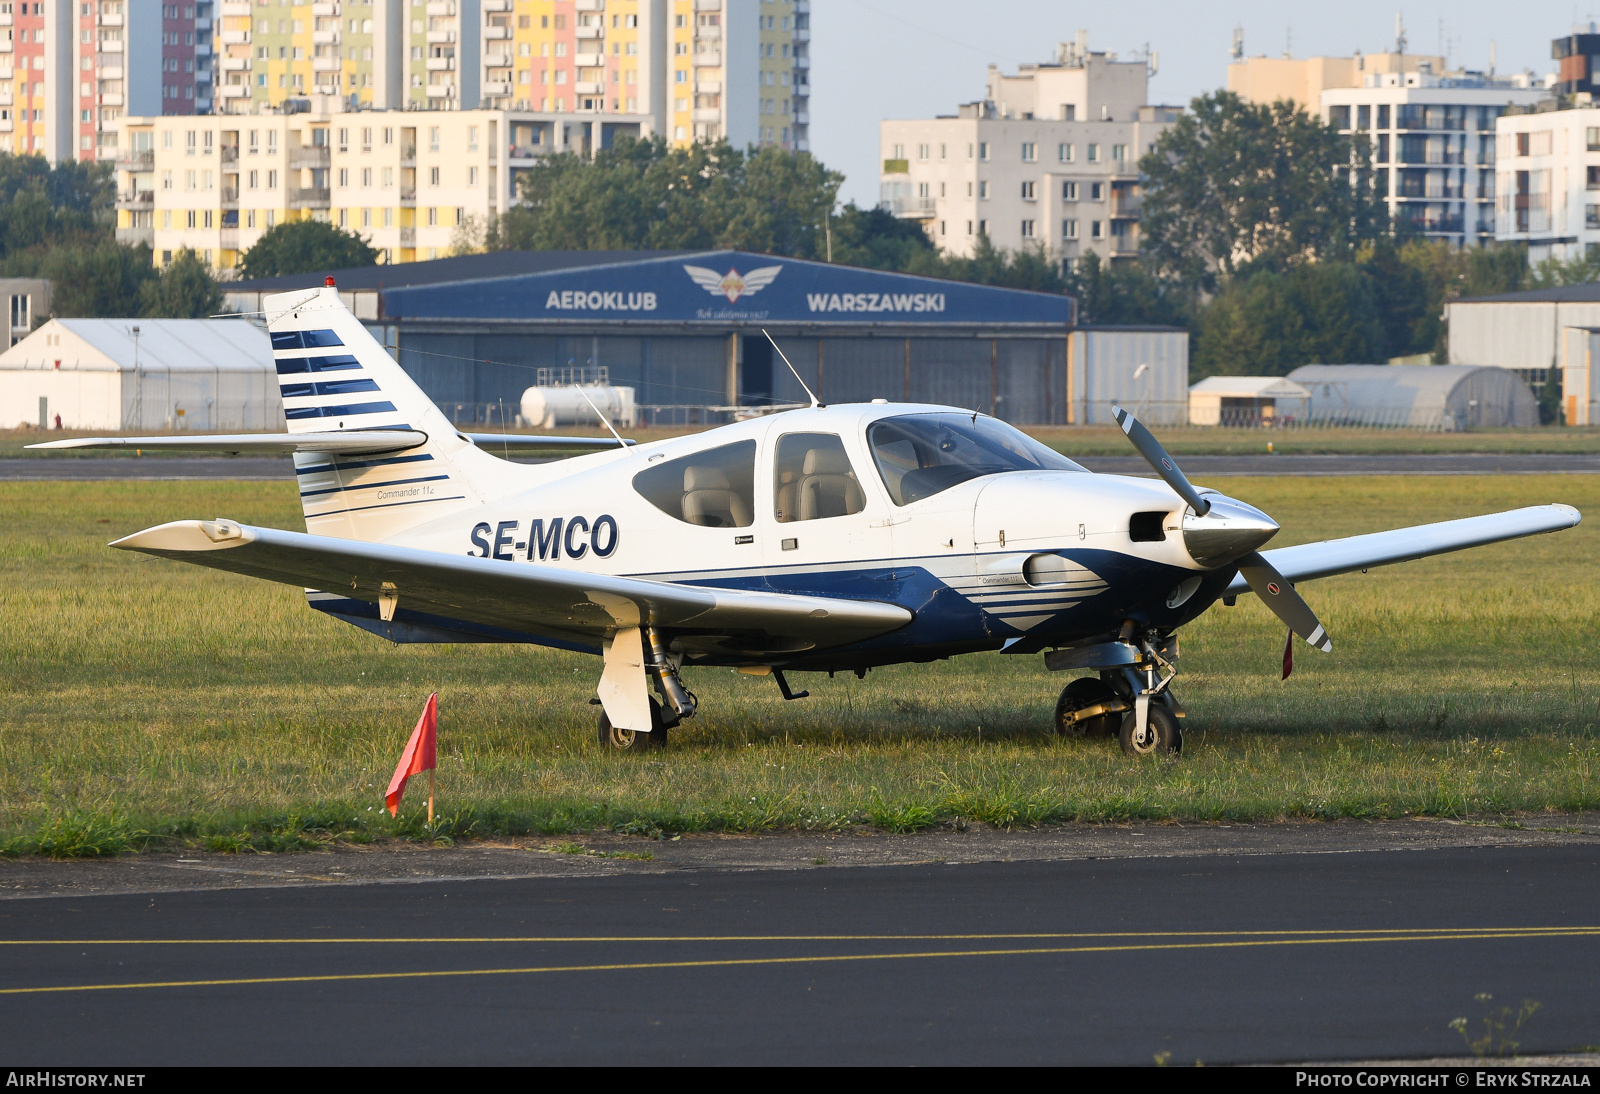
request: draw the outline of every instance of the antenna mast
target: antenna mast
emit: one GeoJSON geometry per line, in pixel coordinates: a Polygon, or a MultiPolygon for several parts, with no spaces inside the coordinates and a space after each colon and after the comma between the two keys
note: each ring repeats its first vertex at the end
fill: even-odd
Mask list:
{"type": "Polygon", "coordinates": [[[805,383],[798,371],[789,360],[767,330],[763,327],[762,332],[774,348],[810,398],[812,408],[820,408],[825,405],[820,403],[817,397],[805,383]]]}

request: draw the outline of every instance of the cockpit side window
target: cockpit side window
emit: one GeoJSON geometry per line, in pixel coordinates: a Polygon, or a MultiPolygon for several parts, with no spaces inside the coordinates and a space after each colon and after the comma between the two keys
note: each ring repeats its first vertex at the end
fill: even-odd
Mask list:
{"type": "Polygon", "coordinates": [[[830,433],[795,433],[782,436],[777,445],[774,467],[774,499],[776,520],[781,523],[821,519],[854,514],[863,510],[865,502],[863,492],[840,437],[830,433]]]}
{"type": "Polygon", "coordinates": [[[634,476],[633,487],[654,506],[678,520],[704,527],[747,527],[753,523],[754,504],[753,493],[756,442],[748,440],[657,463],[634,476]]]}
{"type": "Polygon", "coordinates": [[[1014,471],[1064,470],[1082,472],[1086,469],[996,418],[934,413],[891,417],[874,422],[868,429],[868,441],[876,466],[895,504],[903,506],[938,493],[978,476],[1014,471]]]}

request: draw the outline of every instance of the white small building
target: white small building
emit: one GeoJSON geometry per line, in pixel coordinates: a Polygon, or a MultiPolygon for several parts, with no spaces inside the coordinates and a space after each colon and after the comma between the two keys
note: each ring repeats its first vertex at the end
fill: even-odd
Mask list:
{"type": "Polygon", "coordinates": [[[1303,365],[1288,376],[1311,394],[1308,419],[1319,424],[1408,428],[1449,432],[1478,427],[1532,427],[1539,424],[1538,403],[1529,387],[1516,373],[1504,368],[1463,365],[1303,365]]]}
{"type": "Polygon", "coordinates": [[[1572,109],[1560,109],[1563,103],[1550,99],[1536,107],[1507,113],[1497,121],[1496,242],[1527,244],[1530,263],[1547,259],[1570,260],[1594,254],[1600,247],[1600,128],[1600,107],[1584,104],[1572,109]]]}
{"type": "Polygon", "coordinates": [[[1212,376],[1189,388],[1189,424],[1194,425],[1261,426],[1302,418],[1306,415],[1311,395],[1302,385],[1281,377],[1262,376],[1212,376]]]}
{"type": "Polygon", "coordinates": [[[267,332],[241,319],[59,319],[50,321],[0,355],[0,427],[34,426],[71,429],[159,431],[179,430],[244,432],[282,430],[284,417],[272,352],[267,332]]]}

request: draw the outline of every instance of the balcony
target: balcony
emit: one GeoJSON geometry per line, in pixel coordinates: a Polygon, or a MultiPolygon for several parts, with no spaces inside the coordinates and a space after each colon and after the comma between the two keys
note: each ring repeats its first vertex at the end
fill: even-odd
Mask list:
{"type": "Polygon", "coordinates": [[[400,242],[402,246],[414,247],[416,244],[416,228],[413,226],[403,226],[399,228],[400,242]]]}
{"type": "Polygon", "coordinates": [[[402,166],[414,166],[417,152],[415,143],[403,144],[400,151],[400,161],[402,166]]]}
{"type": "Polygon", "coordinates": [[[576,0],[574,7],[577,12],[603,12],[605,9],[605,0],[576,0]]]}
{"type": "Polygon", "coordinates": [[[426,87],[426,94],[428,98],[433,99],[449,100],[456,98],[456,87],[452,84],[443,84],[437,85],[431,84],[426,87]]]}
{"type": "Polygon", "coordinates": [[[810,58],[806,55],[799,55],[794,58],[794,65],[796,69],[806,70],[810,68],[810,58]]]}
{"type": "Polygon", "coordinates": [[[225,168],[229,165],[236,165],[239,158],[239,148],[235,145],[223,145],[220,150],[220,159],[225,168]]]}
{"type": "Polygon", "coordinates": [[[596,95],[603,94],[605,90],[605,84],[601,81],[577,81],[574,85],[575,92],[580,95],[596,95]]]}
{"type": "Polygon", "coordinates": [[[1127,194],[1119,190],[1113,189],[1109,215],[1113,219],[1137,219],[1141,216],[1142,202],[1142,197],[1138,195],[1127,194]]]}
{"type": "Polygon", "coordinates": [[[240,194],[239,189],[235,186],[223,188],[220,193],[221,206],[225,209],[230,208],[237,208],[240,194]]]}
{"type": "Polygon", "coordinates": [[[416,200],[416,190],[415,186],[407,187],[401,186],[399,198],[402,204],[414,204],[416,200]]]}
{"type": "Polygon", "coordinates": [[[692,115],[692,121],[697,122],[716,122],[720,121],[722,117],[721,110],[717,108],[698,108],[693,110],[692,115]]]}
{"type": "Polygon", "coordinates": [[[482,11],[492,13],[509,12],[513,9],[512,0],[481,0],[480,5],[482,11]]]}
{"type": "Polygon", "coordinates": [[[574,63],[577,68],[588,68],[605,67],[605,53],[598,53],[581,52],[574,55],[574,63]]]}
{"type": "Polygon", "coordinates": [[[119,40],[102,40],[97,43],[99,51],[106,53],[122,53],[124,48],[123,42],[119,40]]]}
{"type": "Polygon", "coordinates": [[[719,40],[722,36],[722,30],[720,26],[705,25],[707,26],[696,26],[694,36],[698,40],[719,40]]]}
{"type": "Polygon", "coordinates": [[[220,7],[220,14],[225,17],[250,17],[252,13],[250,0],[222,0],[220,7]]]}
{"type": "Polygon", "coordinates": [[[512,83],[507,81],[484,82],[482,86],[484,95],[492,97],[509,96],[512,92],[512,83]]]}
{"type": "Polygon", "coordinates": [[[329,168],[331,161],[331,147],[324,145],[299,146],[291,152],[289,163],[290,169],[310,169],[329,168]]]}
{"type": "Polygon", "coordinates": [[[794,124],[799,125],[809,125],[809,114],[806,112],[798,112],[793,115],[794,124]]]}
{"type": "Polygon", "coordinates": [[[706,52],[693,55],[693,65],[703,67],[720,67],[722,63],[722,56],[720,52],[706,52]]]}
{"type": "Polygon", "coordinates": [[[702,80],[696,82],[694,86],[695,93],[700,94],[720,94],[722,90],[722,85],[720,80],[702,80]]]}
{"type": "MultiPolygon", "coordinates": [[[[123,79],[123,70],[120,64],[121,59],[117,57],[115,65],[108,65],[103,62],[99,63],[100,78],[109,81],[115,81],[123,79]]],[[[0,72],[0,79],[10,79],[10,71],[0,72]]]]}
{"type": "Polygon", "coordinates": [[[103,106],[123,106],[123,95],[119,92],[104,92],[99,97],[99,103],[103,106]]]}
{"type": "Polygon", "coordinates": [[[801,43],[806,43],[810,41],[810,32],[808,28],[797,29],[794,33],[794,41],[801,43]]]}
{"type": "Polygon", "coordinates": [[[223,30],[220,34],[221,41],[226,45],[250,44],[252,40],[252,33],[248,30],[223,30]]]}
{"type": "Polygon", "coordinates": [[[239,247],[239,229],[235,226],[221,228],[219,234],[219,249],[237,251],[239,247]]]}
{"type": "Polygon", "coordinates": [[[223,71],[249,71],[252,63],[251,59],[246,57],[234,57],[229,56],[220,58],[220,66],[223,71]]]}
{"type": "Polygon", "coordinates": [[[723,9],[722,0],[695,0],[694,6],[694,10],[698,12],[715,11],[719,11],[723,9]]]}
{"type": "Polygon", "coordinates": [[[794,0],[793,9],[796,15],[806,15],[810,13],[810,0],[794,0]]]}
{"type": "MultiPolygon", "coordinates": [[[[485,69],[492,69],[511,68],[513,64],[513,57],[508,54],[495,52],[486,54],[483,61],[485,69]]],[[[491,76],[487,79],[510,79],[509,75],[503,76],[491,76]]]]}
{"type": "Polygon", "coordinates": [[[431,72],[434,71],[453,71],[455,68],[455,57],[428,57],[425,62],[426,69],[431,72]]]}
{"type": "Polygon", "coordinates": [[[125,152],[119,159],[117,165],[118,169],[131,172],[148,172],[154,170],[154,150],[149,150],[125,152]]]}
{"type": "Polygon", "coordinates": [[[427,32],[426,41],[431,45],[445,45],[454,44],[457,39],[456,32],[452,30],[437,30],[427,32]]]}
{"type": "Polygon", "coordinates": [[[484,38],[488,40],[497,40],[510,39],[512,35],[511,27],[491,25],[485,27],[483,33],[484,38]]]}
{"type": "Polygon", "coordinates": [[[605,35],[605,28],[602,26],[582,26],[575,28],[574,33],[575,38],[582,40],[602,39],[605,35]]]}
{"type": "Polygon", "coordinates": [[[342,72],[343,61],[338,57],[313,57],[312,62],[313,72],[342,72]]]}
{"type": "Polygon", "coordinates": [[[931,197],[917,197],[908,196],[893,198],[880,202],[880,207],[897,217],[908,219],[930,219],[936,215],[936,199],[931,197]]]}
{"type": "Polygon", "coordinates": [[[340,31],[336,30],[316,30],[312,32],[312,40],[315,45],[336,45],[340,43],[341,39],[340,31]]]}
{"type": "Polygon", "coordinates": [[[341,14],[340,4],[335,2],[313,2],[312,11],[314,17],[335,17],[341,14]]]}
{"type": "Polygon", "coordinates": [[[104,27],[120,27],[124,25],[124,18],[122,14],[101,14],[98,18],[98,25],[104,27]]]}
{"type": "Polygon", "coordinates": [[[153,210],[154,202],[154,194],[152,190],[137,190],[118,194],[117,208],[132,211],[144,211],[153,210]]]}
{"type": "Polygon", "coordinates": [[[217,94],[224,99],[246,99],[250,97],[252,91],[247,85],[239,84],[228,84],[217,87],[217,94]]]}
{"type": "Polygon", "coordinates": [[[118,243],[130,246],[144,245],[153,247],[154,235],[154,228],[150,226],[140,226],[138,227],[117,227],[116,232],[116,239],[118,243]]]}
{"type": "Polygon", "coordinates": [[[304,208],[329,208],[331,203],[331,192],[329,187],[313,187],[288,190],[288,197],[290,206],[304,208]]]}
{"type": "Polygon", "coordinates": [[[457,14],[455,0],[430,0],[426,5],[426,14],[430,16],[453,16],[457,14]]]}
{"type": "Polygon", "coordinates": [[[0,27],[13,25],[13,16],[11,12],[0,13],[0,27]]]}

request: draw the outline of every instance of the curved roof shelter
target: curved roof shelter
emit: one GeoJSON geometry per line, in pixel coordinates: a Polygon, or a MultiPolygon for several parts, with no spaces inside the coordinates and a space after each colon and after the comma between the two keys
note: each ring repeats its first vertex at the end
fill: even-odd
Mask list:
{"type": "Polygon", "coordinates": [[[1529,427],[1539,424],[1538,404],[1528,385],[1513,372],[1499,367],[1464,365],[1304,365],[1288,375],[1312,394],[1307,417],[1317,423],[1399,427],[1452,431],[1475,427],[1529,427]]]}

